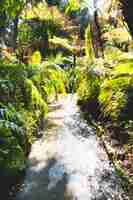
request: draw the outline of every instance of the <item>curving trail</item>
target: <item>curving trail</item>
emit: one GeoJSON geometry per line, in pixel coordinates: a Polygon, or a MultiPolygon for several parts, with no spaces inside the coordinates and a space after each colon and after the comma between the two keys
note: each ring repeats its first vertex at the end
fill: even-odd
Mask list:
{"type": "Polygon", "coordinates": [[[122,191],[119,178],[116,176],[114,168],[109,163],[108,158],[103,148],[96,137],[93,129],[87,125],[87,122],[82,118],[78,108],[76,105],[76,96],[70,95],[58,101],[58,105],[51,105],[48,121],[47,128],[43,138],[35,142],[32,146],[28,161],[28,166],[24,182],[17,195],[15,200],[124,200],[128,199],[122,191]]]}

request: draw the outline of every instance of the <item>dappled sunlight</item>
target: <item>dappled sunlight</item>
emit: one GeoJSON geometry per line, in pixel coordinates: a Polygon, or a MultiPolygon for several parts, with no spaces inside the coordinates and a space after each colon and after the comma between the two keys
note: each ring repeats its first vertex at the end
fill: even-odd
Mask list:
{"type": "Polygon", "coordinates": [[[49,113],[49,119],[51,122],[55,120],[57,125],[47,129],[46,134],[52,131],[52,135],[48,138],[43,138],[35,142],[32,146],[31,152],[29,156],[28,167],[25,178],[23,186],[17,196],[16,200],[27,200],[31,199],[33,200],[38,198],[42,199],[47,198],[50,200],[55,199],[59,200],[67,199],[88,200],[99,199],[97,200],[109,199],[113,200],[117,198],[117,200],[121,200],[123,193],[122,189],[120,185],[120,181],[116,175],[114,168],[110,165],[106,154],[103,149],[100,145],[92,128],[88,126],[86,121],[82,119],[78,108],[76,105],[76,96],[70,95],[59,100],[57,105],[59,109],[55,109],[54,116],[53,112],[49,113]],[[53,118],[51,118],[51,114],[53,115],[53,118]],[[59,125],[62,123],[62,126],[59,125]]]}
{"type": "Polygon", "coordinates": [[[133,0],[12,0],[1,0],[0,7],[0,129],[0,189],[1,187],[0,196],[4,200],[128,200],[133,197],[133,115],[132,109],[133,105],[133,24],[132,16],[133,0]]]}

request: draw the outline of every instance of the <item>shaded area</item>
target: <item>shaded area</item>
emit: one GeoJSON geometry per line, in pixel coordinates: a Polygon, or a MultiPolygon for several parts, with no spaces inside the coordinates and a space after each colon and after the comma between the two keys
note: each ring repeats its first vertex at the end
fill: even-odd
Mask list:
{"type": "MultiPolygon", "coordinates": [[[[30,162],[31,162],[30,164],[32,165],[33,169],[29,169],[28,178],[24,183],[24,184],[21,189],[23,192],[19,194],[17,198],[23,200],[33,199],[31,200],[39,199],[37,200],[46,199],[58,199],[60,200],[65,199],[65,194],[67,179],[67,174],[63,172],[63,176],[53,188],[52,190],[48,189],[53,186],[48,184],[50,180],[49,177],[49,171],[52,167],[53,166],[57,164],[59,162],[54,158],[52,158],[48,160],[46,166],[42,167],[44,166],[40,167],[40,169],[36,170],[36,167],[39,165],[38,160],[35,159],[37,158],[33,158],[30,162]],[[30,172],[30,176],[29,174],[30,172]]],[[[59,168],[58,174],[62,173],[59,168]]]]}

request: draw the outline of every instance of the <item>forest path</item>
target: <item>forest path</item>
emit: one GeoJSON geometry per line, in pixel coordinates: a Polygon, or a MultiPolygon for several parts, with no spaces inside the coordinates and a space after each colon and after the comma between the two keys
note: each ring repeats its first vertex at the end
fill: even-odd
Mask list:
{"type": "Polygon", "coordinates": [[[114,168],[109,163],[108,158],[103,148],[100,144],[96,136],[94,131],[81,116],[81,114],[76,104],[76,95],[68,95],[57,102],[57,103],[50,106],[50,111],[48,119],[47,129],[45,132],[44,137],[37,141],[32,145],[31,152],[28,159],[28,165],[24,182],[17,195],[15,200],[124,200],[128,199],[124,194],[121,188],[120,181],[115,172],[114,168]]]}

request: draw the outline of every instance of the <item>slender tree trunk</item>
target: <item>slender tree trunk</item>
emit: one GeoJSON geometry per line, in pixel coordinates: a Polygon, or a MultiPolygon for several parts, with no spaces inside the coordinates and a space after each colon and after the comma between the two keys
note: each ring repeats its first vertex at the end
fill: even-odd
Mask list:
{"type": "Polygon", "coordinates": [[[4,46],[2,45],[5,44],[5,40],[6,26],[6,21],[7,17],[5,12],[1,13],[0,14],[0,21],[1,19],[0,24],[0,47],[4,46]]]}
{"type": "Polygon", "coordinates": [[[103,57],[104,57],[104,52],[103,45],[101,37],[101,30],[99,22],[97,10],[96,10],[94,14],[94,21],[91,25],[91,31],[92,35],[93,45],[95,56],[96,58],[103,57]]]}
{"type": "Polygon", "coordinates": [[[17,41],[18,33],[18,29],[19,15],[20,14],[19,11],[13,21],[13,49],[15,50],[17,46],[17,41]]]}

